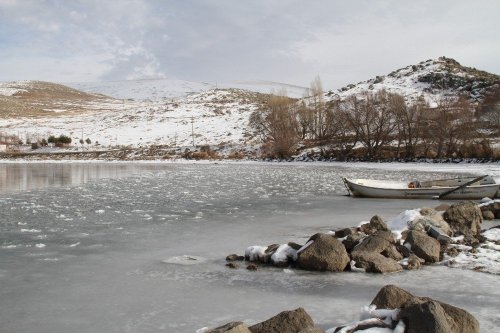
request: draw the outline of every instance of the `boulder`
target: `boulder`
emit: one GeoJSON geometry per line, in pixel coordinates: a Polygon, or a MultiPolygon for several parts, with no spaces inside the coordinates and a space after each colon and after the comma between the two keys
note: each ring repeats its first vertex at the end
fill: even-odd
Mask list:
{"type": "Polygon", "coordinates": [[[480,208],[472,202],[461,202],[451,206],[444,212],[443,216],[446,222],[450,225],[451,229],[455,235],[475,236],[479,235],[481,230],[482,216],[480,208]]]}
{"type": "Polygon", "coordinates": [[[369,224],[372,229],[379,231],[388,231],[389,229],[387,226],[387,225],[379,215],[374,215],[370,220],[369,224]]]}
{"type": "Polygon", "coordinates": [[[398,319],[402,319],[406,326],[405,333],[414,333],[418,332],[435,333],[479,333],[479,323],[471,314],[464,310],[442,302],[425,297],[419,297],[415,296],[403,289],[393,285],[386,285],[380,290],[371,303],[378,309],[401,309],[398,319]]]}
{"type": "Polygon", "coordinates": [[[411,245],[411,250],[414,254],[423,259],[427,262],[432,263],[438,262],[440,258],[440,243],[435,239],[429,236],[425,233],[419,231],[411,230],[408,235],[405,241],[405,245],[407,243],[411,245]]]}
{"type": "Polygon", "coordinates": [[[208,330],[206,333],[251,333],[251,332],[247,326],[242,323],[244,322],[232,322],[213,329],[208,330]]]}
{"type": "Polygon", "coordinates": [[[426,301],[422,302],[415,298],[407,304],[405,308],[402,309],[399,315],[400,319],[404,320],[406,326],[405,333],[420,333],[424,332],[429,333],[452,333],[452,331],[445,312],[438,302],[432,301],[426,301]]]}
{"type": "Polygon", "coordinates": [[[303,308],[299,308],[291,311],[284,311],[273,317],[265,321],[249,327],[249,330],[253,333],[297,333],[305,330],[314,327],[314,323],[312,319],[303,308]]]}
{"type": "Polygon", "coordinates": [[[297,267],[305,270],[324,271],[332,271],[336,272],[343,271],[349,263],[350,259],[344,246],[339,240],[332,236],[327,234],[320,233],[312,236],[308,242],[312,240],[311,244],[298,253],[297,260],[297,267]]]}
{"type": "Polygon", "coordinates": [[[371,304],[376,306],[377,309],[393,309],[402,308],[404,304],[408,302],[415,297],[412,294],[405,290],[397,286],[393,285],[386,285],[380,290],[372,301],[371,304]]]}
{"type": "MultiPolygon", "coordinates": [[[[452,329],[452,332],[469,333],[476,333],[480,331],[480,324],[472,314],[465,310],[443,302],[437,301],[441,306],[445,312],[451,319],[450,325],[452,329]]],[[[420,297],[421,300],[426,300],[428,301],[433,299],[426,297],[420,297]]]]}
{"type": "Polygon", "coordinates": [[[354,247],[353,252],[358,251],[370,252],[381,253],[388,248],[395,244],[395,240],[392,232],[388,231],[378,231],[362,240],[359,244],[354,247]]]}
{"type": "Polygon", "coordinates": [[[447,304],[439,302],[429,298],[422,298],[416,297],[409,302],[405,304],[399,315],[399,319],[402,319],[406,325],[405,333],[419,333],[423,332],[434,333],[479,333],[479,323],[471,314],[464,310],[447,304]]]}
{"type": "Polygon", "coordinates": [[[373,252],[357,251],[353,251],[352,256],[353,259],[356,263],[356,267],[360,268],[364,268],[366,272],[371,273],[389,273],[401,271],[403,270],[402,266],[399,263],[392,259],[385,257],[381,254],[373,252]]]}

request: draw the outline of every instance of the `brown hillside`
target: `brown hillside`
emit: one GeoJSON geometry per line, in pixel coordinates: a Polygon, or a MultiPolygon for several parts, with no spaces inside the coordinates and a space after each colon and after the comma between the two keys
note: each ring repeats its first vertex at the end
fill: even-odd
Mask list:
{"type": "Polygon", "coordinates": [[[4,118],[21,117],[66,115],[70,114],[103,110],[110,110],[114,108],[110,106],[119,102],[109,97],[99,94],[90,94],[59,84],[40,81],[29,81],[27,82],[17,82],[1,83],[1,85],[18,91],[10,96],[6,96],[0,95],[0,117],[4,118]]]}

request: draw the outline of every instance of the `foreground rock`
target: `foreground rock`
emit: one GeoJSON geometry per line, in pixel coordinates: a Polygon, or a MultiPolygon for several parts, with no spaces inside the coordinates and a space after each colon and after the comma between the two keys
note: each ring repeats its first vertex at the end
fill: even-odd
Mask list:
{"type": "Polygon", "coordinates": [[[381,289],[371,303],[378,309],[385,309],[389,308],[396,309],[400,309],[398,319],[404,321],[406,328],[405,333],[437,332],[442,333],[474,333],[479,332],[479,322],[468,312],[460,308],[425,297],[419,297],[415,296],[403,289],[393,285],[387,285],[381,289]]]}
{"type": "MultiPolygon", "coordinates": [[[[350,324],[328,329],[326,333],[378,332],[395,333],[478,333],[480,328],[479,323],[468,311],[427,297],[418,297],[403,289],[393,285],[387,285],[379,291],[369,306],[365,307],[361,313],[361,320],[350,324]]],[[[232,322],[214,329],[204,328],[197,331],[199,333],[325,333],[325,331],[317,327],[308,313],[302,308],[290,311],[284,311],[269,319],[249,327],[241,322],[232,322]]]]}

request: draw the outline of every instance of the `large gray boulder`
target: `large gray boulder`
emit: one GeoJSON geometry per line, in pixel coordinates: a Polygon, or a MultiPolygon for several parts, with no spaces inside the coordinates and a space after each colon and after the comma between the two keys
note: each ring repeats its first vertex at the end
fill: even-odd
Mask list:
{"type": "Polygon", "coordinates": [[[338,239],[330,235],[322,233],[319,233],[312,236],[309,241],[313,243],[298,253],[297,262],[297,267],[305,270],[322,271],[329,271],[338,272],[343,271],[349,263],[350,259],[344,246],[338,239]]]}
{"type": "Polygon", "coordinates": [[[420,231],[411,230],[408,235],[405,241],[405,245],[407,243],[411,245],[411,251],[417,256],[423,259],[429,263],[434,263],[439,261],[440,257],[440,243],[435,239],[429,236],[425,233],[420,231]]]}
{"type": "Polygon", "coordinates": [[[357,251],[353,251],[352,256],[353,259],[356,263],[356,267],[360,268],[364,268],[366,272],[371,273],[389,273],[401,271],[404,269],[399,263],[392,259],[385,257],[381,254],[374,252],[357,251]]]}
{"type": "Polygon", "coordinates": [[[249,328],[252,333],[297,333],[305,330],[314,327],[314,323],[312,319],[303,308],[299,308],[291,311],[284,311],[273,317],[263,322],[257,324],[250,327],[249,328]]]}
{"type": "Polygon", "coordinates": [[[448,224],[450,225],[451,229],[455,235],[460,235],[471,236],[475,237],[479,235],[481,230],[482,216],[480,208],[475,204],[471,202],[460,202],[451,206],[444,212],[443,217],[448,224]]]}
{"type": "Polygon", "coordinates": [[[402,319],[406,325],[405,333],[420,333],[424,332],[431,333],[479,333],[480,326],[478,321],[468,312],[459,308],[427,298],[414,298],[403,307],[399,314],[399,319],[402,319]]]}
{"type": "Polygon", "coordinates": [[[449,322],[448,317],[443,309],[438,302],[432,301],[421,301],[417,299],[414,299],[407,304],[400,312],[399,317],[404,320],[406,326],[405,333],[449,333],[453,332],[449,322]]]}
{"type": "Polygon", "coordinates": [[[405,323],[406,327],[405,333],[414,333],[418,332],[435,333],[479,333],[479,323],[469,312],[457,307],[425,297],[418,297],[401,288],[394,285],[386,285],[380,290],[371,303],[378,309],[401,309],[398,319],[402,319],[405,323]]]}

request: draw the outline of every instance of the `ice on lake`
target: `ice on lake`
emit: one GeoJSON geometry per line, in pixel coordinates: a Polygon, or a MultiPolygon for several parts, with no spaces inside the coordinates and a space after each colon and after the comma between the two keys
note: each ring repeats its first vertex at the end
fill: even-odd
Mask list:
{"type": "Polygon", "coordinates": [[[303,244],[311,234],[359,224],[377,213],[388,220],[405,210],[426,206],[434,207],[440,202],[429,200],[354,199],[347,196],[340,177],[391,179],[426,179],[484,172],[500,176],[498,165],[452,166],[431,165],[345,164],[340,163],[320,164],[146,164],[77,163],[73,164],[0,164],[0,320],[0,332],[192,332],[202,327],[220,325],[230,321],[241,320],[251,324],[267,319],[281,311],[303,307],[321,327],[328,328],[356,320],[360,309],[369,303],[381,287],[387,284],[396,284],[417,295],[429,296],[466,309],[480,320],[482,332],[495,332],[500,323],[499,275],[429,265],[419,271],[385,275],[354,273],[316,273],[289,269],[263,268],[255,272],[225,268],[225,256],[231,253],[243,254],[250,245],[295,242],[303,244]]]}

